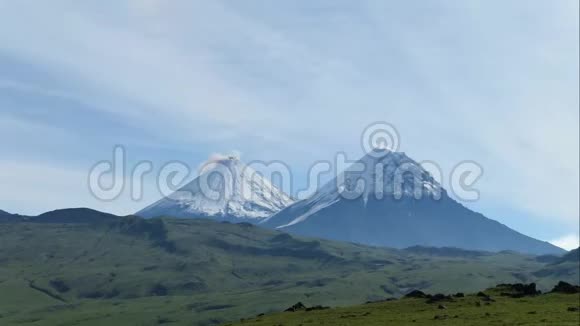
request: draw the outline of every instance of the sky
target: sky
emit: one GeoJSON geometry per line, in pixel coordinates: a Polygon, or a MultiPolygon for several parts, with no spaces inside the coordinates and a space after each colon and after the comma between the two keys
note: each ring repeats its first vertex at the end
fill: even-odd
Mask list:
{"type": "Polygon", "coordinates": [[[291,167],[295,188],[303,185],[312,162],[331,159],[341,151],[354,160],[362,156],[361,135],[366,126],[381,120],[394,125],[400,136],[400,150],[417,161],[435,161],[446,173],[463,160],[476,161],[485,171],[475,186],[480,192],[479,200],[464,204],[525,234],[568,248],[578,247],[579,213],[579,4],[577,0],[541,1],[535,0],[325,1],[194,1],[176,0],[56,1],[0,0],[0,210],[29,215],[64,207],[89,207],[118,214],[131,214],[159,198],[154,176],[145,176],[143,199],[133,200],[128,185],[115,200],[103,201],[93,197],[87,184],[90,169],[102,160],[111,160],[116,145],[124,147],[129,168],[144,160],[152,163],[154,173],[169,162],[182,161],[196,168],[214,153],[240,152],[243,160],[281,161],[291,167]]]}

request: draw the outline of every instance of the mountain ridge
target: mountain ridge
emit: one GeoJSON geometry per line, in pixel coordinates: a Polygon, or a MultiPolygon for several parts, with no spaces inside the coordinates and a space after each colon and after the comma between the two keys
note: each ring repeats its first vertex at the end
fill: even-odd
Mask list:
{"type": "Polygon", "coordinates": [[[336,178],[328,182],[309,198],[296,202],[261,222],[261,226],[300,235],[379,246],[402,248],[414,246],[443,247],[454,247],[471,250],[497,251],[510,250],[535,254],[563,254],[564,250],[549,243],[526,236],[492,219],[471,210],[455,200],[417,163],[403,153],[376,150],[365,156],[354,165],[361,163],[366,167],[361,173],[359,167],[347,169],[336,178]],[[380,167],[383,173],[377,180],[376,166],[380,167]],[[345,188],[349,197],[341,196],[345,188]],[[359,185],[366,184],[366,188],[359,185]]]}
{"type": "Polygon", "coordinates": [[[168,196],[161,199],[136,213],[135,215],[143,217],[171,216],[186,218],[196,218],[200,217],[213,218],[219,220],[257,222],[272,215],[292,203],[293,199],[267,180],[259,173],[243,163],[235,155],[207,162],[203,166],[198,177],[168,196]]]}

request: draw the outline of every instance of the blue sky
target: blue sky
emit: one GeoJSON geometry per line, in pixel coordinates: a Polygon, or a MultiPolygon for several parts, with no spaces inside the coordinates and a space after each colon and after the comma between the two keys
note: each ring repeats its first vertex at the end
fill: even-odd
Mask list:
{"type": "Polygon", "coordinates": [[[92,199],[87,186],[88,170],[98,161],[110,158],[115,144],[126,146],[129,163],[150,159],[156,167],[169,160],[182,160],[196,167],[214,152],[240,151],[245,160],[282,160],[292,167],[296,184],[301,183],[311,162],[332,158],[340,150],[356,158],[362,155],[358,140],[364,127],[375,121],[387,121],[396,126],[401,136],[401,149],[416,160],[434,160],[446,171],[461,160],[474,160],[483,166],[485,171],[477,186],[482,193],[479,202],[465,204],[517,230],[543,240],[559,240],[577,246],[579,207],[579,130],[578,0],[457,1],[179,1],[144,0],[122,1],[0,1],[0,183],[0,209],[29,215],[61,207],[86,206],[121,214],[132,213],[160,197],[148,178],[143,202],[132,202],[127,192],[111,203],[92,199]]]}

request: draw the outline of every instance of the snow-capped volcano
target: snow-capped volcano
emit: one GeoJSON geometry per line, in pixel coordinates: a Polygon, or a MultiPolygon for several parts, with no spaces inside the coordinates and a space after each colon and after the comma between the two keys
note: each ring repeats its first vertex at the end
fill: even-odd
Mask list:
{"type": "Polygon", "coordinates": [[[403,248],[412,246],[455,247],[465,249],[492,251],[511,250],[536,254],[559,254],[562,250],[548,243],[528,237],[465,207],[450,197],[447,193],[420,164],[412,160],[403,153],[375,150],[364,157],[322,187],[313,195],[307,199],[292,204],[271,217],[262,221],[260,225],[300,235],[360,243],[370,245],[403,248]]]}
{"type": "MultiPolygon", "coordinates": [[[[376,199],[380,200],[389,196],[398,199],[405,197],[414,197],[418,199],[425,197],[439,198],[443,190],[438,182],[419,164],[411,159],[402,152],[394,152],[384,149],[375,149],[353,164],[331,181],[327,183],[318,191],[308,199],[298,202],[295,206],[307,207],[304,213],[294,217],[292,221],[281,224],[280,220],[271,222],[278,223],[277,228],[282,228],[302,222],[310,216],[323,209],[334,204],[342,199],[349,200],[358,200],[363,206],[367,204],[369,200],[376,199]]],[[[273,217],[265,220],[261,223],[267,224],[273,217]]]]}
{"type": "Polygon", "coordinates": [[[144,217],[169,216],[186,218],[203,217],[212,217],[222,220],[228,220],[257,222],[274,214],[293,203],[293,199],[250,167],[245,165],[235,155],[212,160],[202,166],[198,177],[169,196],[160,200],[140,211],[136,215],[144,217]]]}

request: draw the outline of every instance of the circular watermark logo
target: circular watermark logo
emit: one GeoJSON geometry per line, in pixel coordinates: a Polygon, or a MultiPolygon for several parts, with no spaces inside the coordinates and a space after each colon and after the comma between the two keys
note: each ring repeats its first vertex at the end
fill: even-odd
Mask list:
{"type": "Polygon", "coordinates": [[[400,145],[400,137],[398,131],[392,124],[385,122],[376,122],[371,124],[365,128],[361,136],[361,146],[363,151],[371,155],[382,156],[381,150],[386,150],[394,152],[398,150],[400,145]]]}

